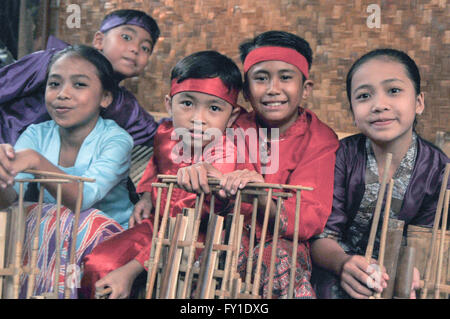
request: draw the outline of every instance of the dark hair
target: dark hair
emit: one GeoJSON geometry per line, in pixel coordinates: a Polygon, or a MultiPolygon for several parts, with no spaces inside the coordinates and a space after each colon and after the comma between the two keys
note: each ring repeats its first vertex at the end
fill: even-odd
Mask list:
{"type": "Polygon", "coordinates": [[[234,61],[216,51],[201,51],[192,54],[178,61],[171,73],[171,80],[178,79],[177,82],[179,83],[188,78],[212,78],[219,77],[225,85],[230,91],[234,89],[240,91],[242,88],[242,78],[241,73],[234,61]]]}
{"type": "Polygon", "coordinates": [[[133,19],[137,19],[144,24],[147,25],[150,30],[150,35],[154,46],[155,45],[160,35],[160,30],[156,21],[151,17],[144,12],[143,11],[127,9],[120,9],[122,10],[117,10],[110,13],[103,18],[102,23],[106,20],[112,18],[110,17],[116,16],[124,19],[125,23],[133,19]]]}
{"type": "MultiPolygon", "coordinates": [[[[295,50],[305,57],[308,63],[308,70],[310,69],[312,62],[312,50],[308,42],[302,38],[294,34],[283,31],[278,31],[275,30],[262,33],[258,35],[254,38],[246,41],[240,44],[239,48],[241,61],[244,62],[247,55],[253,50],[259,47],[266,46],[278,46],[290,48],[295,50]]],[[[305,76],[302,74],[304,82],[306,80],[305,76]]]]}
{"type": "Polygon", "coordinates": [[[354,75],[360,66],[369,61],[373,59],[385,59],[400,63],[405,67],[406,73],[413,83],[415,90],[416,95],[420,94],[420,82],[421,80],[419,70],[416,64],[413,59],[409,57],[406,53],[398,50],[387,48],[373,50],[360,57],[351,67],[347,74],[346,80],[346,84],[347,96],[350,104],[350,108],[352,109],[351,102],[351,85],[352,79],[354,75]]]}
{"type": "Polygon", "coordinates": [[[114,80],[114,73],[113,68],[111,64],[107,58],[96,49],[92,47],[84,45],[73,45],[75,46],[70,46],[55,54],[51,59],[49,64],[48,64],[46,77],[47,79],[51,68],[56,61],[65,56],[68,55],[78,56],[79,57],[86,60],[95,66],[99,78],[102,85],[103,89],[112,93],[113,97],[115,96],[115,92],[117,88],[117,84],[114,80]]]}

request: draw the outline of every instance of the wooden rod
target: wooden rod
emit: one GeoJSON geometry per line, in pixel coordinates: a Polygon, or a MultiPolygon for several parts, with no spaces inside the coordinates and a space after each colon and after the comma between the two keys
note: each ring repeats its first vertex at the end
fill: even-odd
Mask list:
{"type": "Polygon", "coordinates": [[[259,246],[259,251],[256,268],[254,282],[252,288],[252,294],[254,295],[258,294],[260,277],[261,275],[262,260],[267,231],[270,212],[272,197],[272,193],[273,189],[269,188],[266,205],[265,209],[264,218],[259,246]]]}
{"type": "Polygon", "coordinates": [[[298,240],[299,234],[300,214],[301,194],[301,190],[296,190],[296,203],[295,218],[295,222],[293,240],[292,265],[291,263],[290,277],[288,291],[288,299],[292,299],[294,295],[294,291],[295,277],[297,265],[297,258],[298,240]]]}
{"type": "MultiPolygon", "coordinates": [[[[39,246],[39,237],[41,218],[43,207],[44,188],[43,185],[40,185],[39,190],[38,206],[38,210],[36,218],[36,223],[35,230],[33,236],[33,243],[31,259],[30,267],[33,270],[35,269],[37,262],[37,258],[39,246]]],[[[27,299],[30,299],[33,293],[34,288],[35,284],[35,275],[34,271],[29,275],[28,281],[27,294],[27,299]]]]}
{"type": "Polygon", "coordinates": [[[15,182],[34,183],[44,183],[42,182],[51,183],[71,183],[72,181],[64,179],[29,179],[25,178],[23,179],[16,179],[15,182]]]}
{"type": "Polygon", "coordinates": [[[253,207],[251,223],[249,247],[247,264],[246,268],[245,291],[245,293],[250,293],[251,278],[253,266],[253,252],[255,244],[256,221],[257,217],[258,209],[258,198],[254,196],[253,201],[253,207]]]}
{"type": "Polygon", "coordinates": [[[24,173],[28,173],[30,174],[44,176],[55,177],[59,177],[70,180],[78,181],[91,182],[95,182],[95,179],[79,176],[70,175],[62,173],[50,172],[46,171],[36,170],[28,169],[30,170],[25,170],[24,173]]]}
{"type": "Polygon", "coordinates": [[[22,182],[19,185],[19,210],[17,218],[17,229],[18,229],[16,237],[15,258],[14,268],[13,287],[13,293],[14,299],[19,299],[20,285],[20,277],[23,271],[22,268],[22,261],[21,263],[23,245],[22,247],[24,228],[25,226],[23,222],[23,218],[24,214],[23,207],[24,186],[22,182]]]}
{"type": "Polygon", "coordinates": [[[268,294],[267,298],[272,299],[273,282],[274,278],[275,262],[277,251],[278,239],[280,219],[280,215],[282,203],[282,199],[278,197],[277,202],[277,208],[275,220],[274,231],[272,243],[272,247],[270,263],[269,274],[268,290],[268,294]]]}
{"type": "MultiPolygon", "coordinates": [[[[389,184],[387,197],[386,200],[385,210],[383,218],[382,228],[380,238],[380,245],[378,259],[378,263],[381,271],[383,267],[384,263],[385,251],[387,234],[389,221],[390,209],[394,183],[393,179],[391,179],[389,184]]],[[[381,294],[382,293],[378,292],[375,294],[375,298],[381,298],[381,294]]]]}
{"type": "MultiPolygon", "coordinates": [[[[248,187],[263,188],[274,188],[281,189],[286,188],[284,189],[301,190],[308,190],[310,191],[314,189],[311,187],[304,186],[298,185],[276,184],[270,183],[248,183],[247,185],[248,187]]],[[[156,176],[159,178],[157,179],[166,180],[172,182],[177,180],[177,177],[174,175],[166,175],[160,174],[156,176]]],[[[215,178],[208,178],[208,183],[212,185],[215,185],[220,184],[220,180],[215,178]]]]}
{"type": "Polygon", "coordinates": [[[58,291],[60,272],[61,245],[60,222],[61,206],[61,202],[62,192],[61,185],[59,182],[57,185],[57,209],[55,227],[56,244],[55,245],[56,250],[55,265],[54,284],[53,291],[58,297],[58,291]]]}
{"type": "MultiPolygon", "coordinates": [[[[72,243],[69,258],[69,263],[68,267],[72,266],[76,272],[76,253],[77,239],[79,227],[79,221],[81,210],[83,200],[84,182],[78,182],[78,192],[76,201],[75,212],[73,220],[72,237],[72,243]]],[[[66,287],[67,283],[67,279],[73,274],[67,274],[67,267],[66,269],[66,274],[65,278],[66,278],[64,286],[65,290],[65,299],[70,299],[71,293],[71,287],[66,287]]]]}

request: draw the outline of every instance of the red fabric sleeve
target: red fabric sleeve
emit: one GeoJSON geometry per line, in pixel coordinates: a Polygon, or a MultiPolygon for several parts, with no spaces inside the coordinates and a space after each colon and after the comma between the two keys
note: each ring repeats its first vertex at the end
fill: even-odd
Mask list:
{"type": "MultiPolygon", "coordinates": [[[[299,241],[309,240],[314,235],[321,233],[331,212],[333,196],[333,188],[335,157],[335,153],[338,143],[323,143],[318,146],[312,143],[308,148],[307,154],[297,167],[291,174],[288,181],[289,185],[299,185],[313,187],[314,191],[301,191],[300,219],[299,226],[299,241]]],[[[294,192],[292,197],[284,201],[284,205],[283,216],[286,220],[285,237],[292,238],[294,233],[295,223],[295,217],[296,197],[294,192]]]]}
{"type": "Polygon", "coordinates": [[[147,165],[144,172],[142,177],[139,182],[136,189],[137,193],[151,192],[152,190],[152,183],[157,181],[157,170],[156,166],[154,162],[154,156],[152,156],[147,165]]]}

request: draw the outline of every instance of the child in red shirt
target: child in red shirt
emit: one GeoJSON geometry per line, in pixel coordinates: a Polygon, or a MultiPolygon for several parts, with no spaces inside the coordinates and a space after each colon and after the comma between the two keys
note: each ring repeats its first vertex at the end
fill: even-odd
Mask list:
{"type": "MultiPolygon", "coordinates": [[[[128,298],[134,279],[147,268],[144,263],[149,259],[153,226],[153,216],[152,211],[156,201],[157,190],[151,186],[152,182],[156,182],[158,174],[177,175],[180,171],[180,178],[190,170],[196,170],[197,162],[208,162],[224,174],[236,170],[235,161],[234,143],[228,143],[225,136],[211,138],[210,132],[215,130],[221,133],[234,122],[240,110],[237,104],[237,98],[242,86],[242,79],[239,69],[231,59],[214,51],[202,51],[191,55],[179,61],[172,71],[171,79],[172,83],[170,95],[166,96],[165,103],[167,110],[172,117],[172,121],[162,123],[157,130],[154,142],[155,151],[137,188],[137,192],[142,194],[129,221],[130,229],[104,242],[95,248],[92,253],[85,258],[84,273],[81,284],[83,295],[93,297],[95,288],[112,287],[110,298],[128,298]],[[181,134],[182,142],[173,137],[181,134]],[[207,147],[212,151],[206,152],[207,147]]],[[[172,194],[170,215],[174,216],[182,211],[183,207],[194,207],[196,195],[175,187],[172,194]]],[[[208,205],[206,198],[202,213],[202,219],[208,219],[207,211],[208,205]]],[[[165,207],[167,189],[163,189],[161,207],[165,207]]],[[[199,242],[204,239],[205,234],[199,233],[199,242]]],[[[218,205],[216,210],[221,211],[218,205]]]]}

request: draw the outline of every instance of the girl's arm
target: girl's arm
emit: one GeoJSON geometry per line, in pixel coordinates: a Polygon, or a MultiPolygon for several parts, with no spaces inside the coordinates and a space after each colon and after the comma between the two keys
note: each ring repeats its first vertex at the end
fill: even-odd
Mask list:
{"type": "MultiPolygon", "coordinates": [[[[60,173],[65,173],[51,163],[39,153],[31,149],[24,149],[16,152],[10,144],[2,144],[0,147],[0,186],[2,189],[0,196],[0,207],[8,207],[18,196],[12,187],[14,177],[19,173],[28,169],[32,169],[60,173]]],[[[73,183],[68,183],[66,184],[62,184],[62,203],[70,209],[72,210],[75,206],[78,190],[77,184],[73,183]]],[[[52,196],[56,198],[57,186],[53,183],[43,183],[44,187],[49,191],[52,196]]]]}
{"type": "Polygon", "coordinates": [[[339,277],[341,286],[351,297],[359,299],[366,299],[373,295],[374,291],[382,293],[383,288],[387,288],[387,281],[389,277],[385,271],[380,272],[371,265],[377,262],[373,260],[368,264],[364,256],[356,255],[349,255],[345,253],[343,249],[335,240],[328,238],[321,238],[314,241],[311,246],[311,256],[315,264],[333,273],[339,277]]]}

